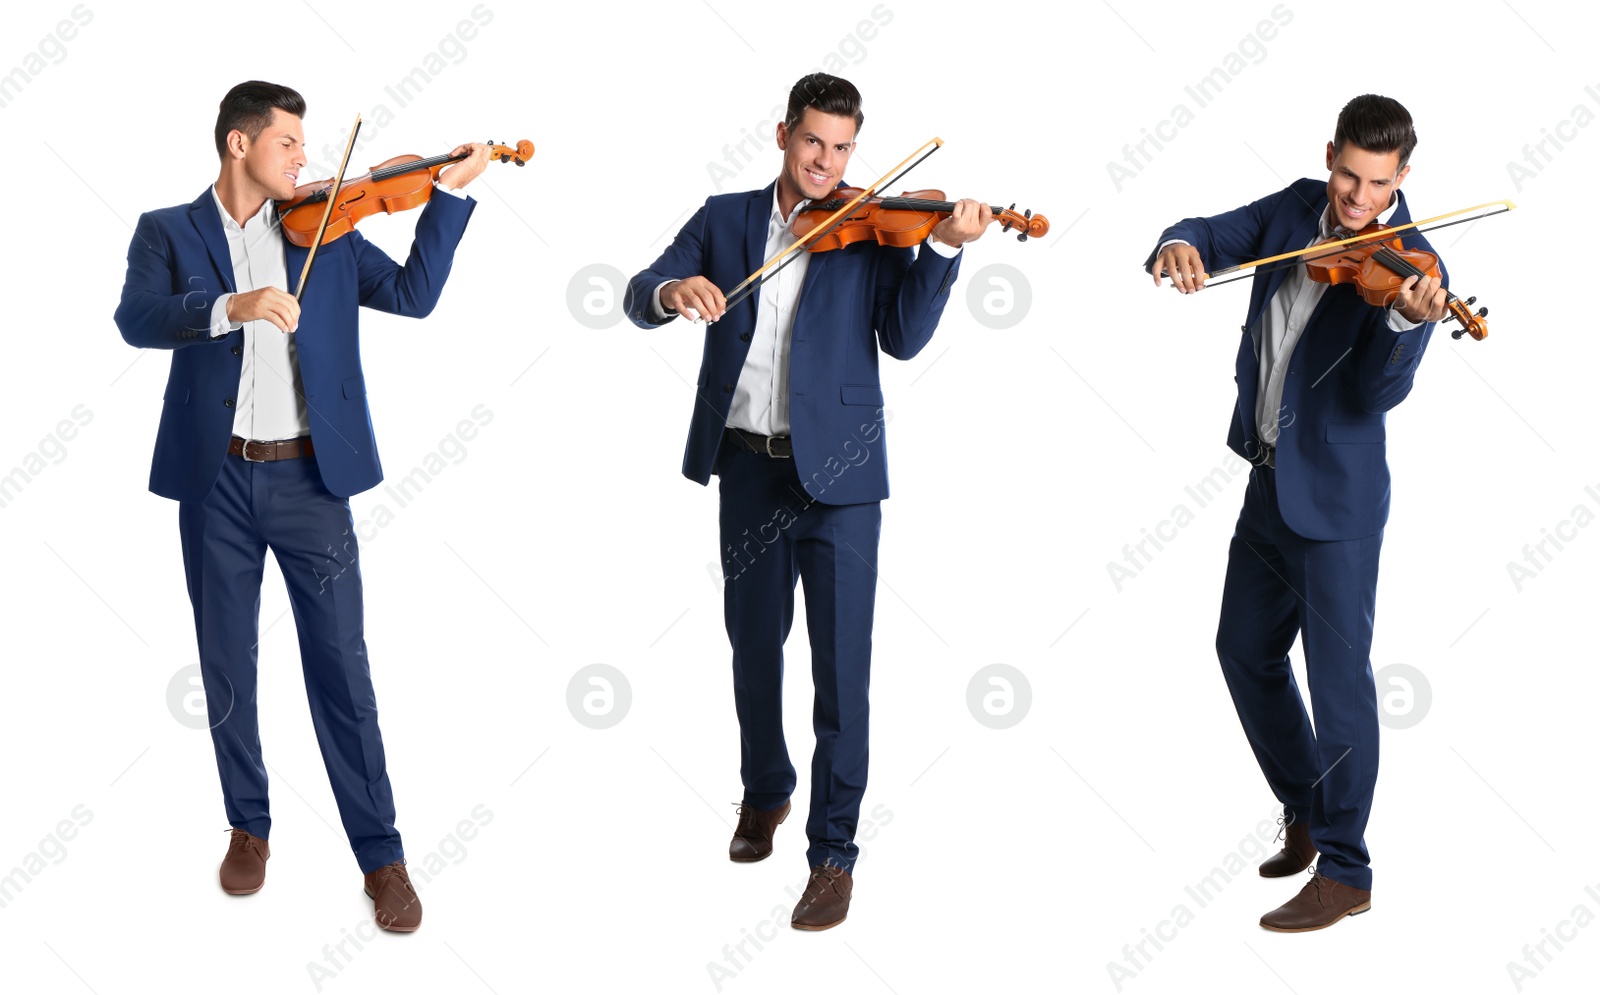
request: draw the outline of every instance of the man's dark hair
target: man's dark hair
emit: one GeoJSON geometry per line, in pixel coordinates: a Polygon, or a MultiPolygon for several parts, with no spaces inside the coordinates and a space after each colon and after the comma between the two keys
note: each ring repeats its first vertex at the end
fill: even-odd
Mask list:
{"type": "Polygon", "coordinates": [[[297,117],[304,117],[306,109],[305,101],[298,92],[288,87],[262,81],[247,81],[234,86],[221,101],[214,133],[215,145],[219,158],[227,158],[227,137],[231,131],[238,130],[254,142],[271,122],[273,109],[280,109],[297,117]]]}
{"type": "Polygon", "coordinates": [[[825,73],[817,72],[801,78],[790,90],[785,120],[786,128],[791,130],[797,126],[806,108],[814,108],[824,113],[839,116],[854,116],[858,133],[864,121],[864,115],[861,109],[861,96],[855,86],[848,81],[825,73]]]}
{"type": "Polygon", "coordinates": [[[1366,151],[1376,153],[1399,152],[1399,167],[1405,167],[1417,143],[1417,138],[1410,113],[1397,101],[1392,98],[1373,94],[1365,94],[1352,99],[1341,111],[1338,118],[1333,143],[1337,155],[1347,141],[1366,151]]]}

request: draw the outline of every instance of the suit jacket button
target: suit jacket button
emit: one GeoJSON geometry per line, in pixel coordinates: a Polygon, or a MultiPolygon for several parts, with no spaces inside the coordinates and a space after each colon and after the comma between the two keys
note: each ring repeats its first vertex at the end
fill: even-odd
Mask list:
{"type": "Polygon", "coordinates": [[[227,407],[232,408],[235,402],[234,398],[230,397],[225,399],[223,403],[227,407]]]}
{"type": "Polygon", "coordinates": [[[242,355],[242,347],[238,345],[234,345],[230,350],[233,355],[238,356],[242,355]]]}
{"type": "Polygon", "coordinates": [[[725,383],[723,388],[724,392],[728,392],[730,393],[734,391],[735,387],[734,383],[725,383]]]}
{"type": "Polygon", "coordinates": [[[747,342],[751,341],[752,337],[752,333],[748,332],[740,334],[740,340],[747,342]]]}

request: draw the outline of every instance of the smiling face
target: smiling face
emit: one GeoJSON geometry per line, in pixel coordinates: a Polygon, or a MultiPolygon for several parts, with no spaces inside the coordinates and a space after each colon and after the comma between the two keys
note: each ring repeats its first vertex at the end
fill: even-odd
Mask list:
{"type": "Polygon", "coordinates": [[[1327,166],[1330,171],[1327,192],[1335,223],[1352,231],[1358,231],[1372,223],[1387,206],[1410,169],[1409,165],[1400,167],[1400,150],[1378,153],[1365,150],[1348,141],[1336,154],[1333,142],[1329,142],[1326,151],[1327,166]]]}
{"type": "Polygon", "coordinates": [[[800,199],[815,200],[826,199],[841,180],[855,144],[856,124],[854,117],[829,114],[808,106],[792,130],[783,122],[777,126],[777,145],[784,152],[783,165],[778,181],[780,206],[786,215],[800,199]]]}
{"type": "Polygon", "coordinates": [[[293,199],[300,171],[306,163],[301,118],[274,107],[271,121],[254,140],[237,129],[228,134],[229,153],[242,162],[245,179],[258,195],[278,201],[293,199]]]}

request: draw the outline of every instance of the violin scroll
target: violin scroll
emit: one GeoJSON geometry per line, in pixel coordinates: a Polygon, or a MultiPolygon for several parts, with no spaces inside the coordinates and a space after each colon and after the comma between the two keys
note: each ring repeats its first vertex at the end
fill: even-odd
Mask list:
{"type": "Polygon", "coordinates": [[[1001,230],[1008,232],[1014,229],[1018,230],[1018,242],[1025,242],[1031,237],[1041,237],[1049,232],[1049,222],[1043,214],[1035,215],[1027,208],[1019,216],[1015,211],[1015,202],[1010,207],[994,213],[1002,225],[1001,230]]]}
{"type": "Polygon", "coordinates": [[[535,147],[531,141],[524,139],[519,142],[515,148],[499,144],[491,140],[487,143],[490,147],[490,160],[516,164],[518,167],[525,166],[528,160],[534,155],[535,147]]]}

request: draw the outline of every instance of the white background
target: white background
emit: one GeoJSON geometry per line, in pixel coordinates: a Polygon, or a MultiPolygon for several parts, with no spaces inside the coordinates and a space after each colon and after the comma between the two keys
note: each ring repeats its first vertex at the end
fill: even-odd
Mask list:
{"type": "MultiPolygon", "coordinates": [[[[357,521],[395,513],[361,548],[368,640],[400,826],[427,911],[421,932],[347,945],[320,990],[665,991],[729,991],[1117,991],[1107,964],[1160,928],[1123,991],[1516,991],[1506,965],[1558,927],[1569,937],[1523,991],[1579,991],[1600,971],[1600,927],[1559,926],[1581,905],[1599,915],[1592,624],[1600,529],[1585,528],[1518,590],[1506,567],[1582,506],[1600,513],[1600,470],[1591,445],[1595,318],[1584,297],[1600,134],[1594,15],[1551,0],[1327,7],[1287,0],[1275,38],[1247,41],[1275,4],[884,4],[867,41],[874,2],[519,5],[491,0],[472,40],[446,42],[473,3],[119,4],[89,2],[92,19],[2,109],[7,213],[3,472],[45,448],[52,461],[0,510],[5,569],[0,874],[44,850],[51,860],[0,909],[7,990],[315,992],[310,965],[371,918],[311,731],[283,581],[270,565],[261,597],[261,722],[275,805],[267,887],[243,900],[216,886],[226,829],[210,741],[168,712],[168,682],[197,659],[173,503],[145,491],[169,357],[128,349],[112,324],[131,226],[142,211],[192,200],[217,174],[211,131],[221,94],[247,77],[290,83],[307,96],[310,149],[339,148],[357,110],[370,121],[355,167],[470,140],[532,138],[539,151],[526,170],[491,166],[441,305],[425,322],[362,314],[368,394],[390,484],[421,464],[479,404],[493,420],[403,509],[379,488],[351,500],[357,521]],[[1046,212],[1053,232],[1024,246],[994,230],[971,247],[936,337],[912,362],[883,361],[893,496],[885,505],[874,657],[872,759],[853,909],[843,927],[810,935],[786,927],[803,866],[811,691],[803,624],[789,643],[788,731],[802,782],[773,859],[747,866],[724,858],[739,791],[737,734],[715,562],[717,495],[678,474],[703,332],[693,326],[588,328],[568,308],[569,281],[591,263],[636,273],[716,186],[709,168],[780,105],[795,78],[832,67],[865,93],[866,124],[848,178],[864,184],[935,134],[948,144],[905,182],[1046,212]],[[1426,675],[1432,707],[1412,728],[1388,728],[1368,840],[1376,883],[1372,912],[1313,935],[1271,935],[1256,923],[1302,884],[1242,873],[1202,908],[1186,891],[1244,848],[1276,808],[1237,722],[1212,649],[1225,557],[1244,482],[1201,510],[1184,491],[1222,465],[1245,283],[1184,299],[1136,269],[1167,223],[1229,209],[1324,170],[1323,149],[1343,102],[1362,91],[1395,95],[1413,111],[1421,139],[1405,189],[1416,218],[1510,196],[1519,211],[1434,234],[1458,290],[1492,309],[1486,342],[1434,337],[1410,397],[1388,420],[1395,495],[1383,553],[1373,668],[1406,663],[1426,675]],[[967,687],[979,668],[1000,662],[1025,674],[1032,707],[1011,729],[988,729],[968,712],[967,687]],[[591,730],[568,712],[568,681],[596,662],[624,673],[633,703],[620,724],[591,730]],[[967,296],[989,263],[1020,270],[1032,307],[1012,328],[987,328],[967,296]],[[1183,502],[1196,517],[1119,592],[1106,567],[1183,502]],[[1183,103],[1194,119],[1118,189],[1107,168],[1183,103]],[[442,68],[403,109],[386,91],[444,45],[442,68]],[[1243,47],[1239,73],[1205,108],[1184,92],[1243,47]],[[1557,126],[1573,139],[1517,182],[1506,167],[1557,126]],[[63,448],[45,440],[78,404],[93,416],[63,448]],[[68,842],[49,840],[78,805],[89,817],[68,842]],[[469,841],[457,829],[480,804],[491,817],[469,841]],[[1193,922],[1160,926],[1183,903],[1193,922]]],[[[7,8],[0,71],[21,65],[73,5],[53,0],[7,8]]],[[[365,236],[403,259],[416,214],[366,221],[365,236]]],[[[764,186],[780,163],[769,138],[723,191],[764,186]]]]}

